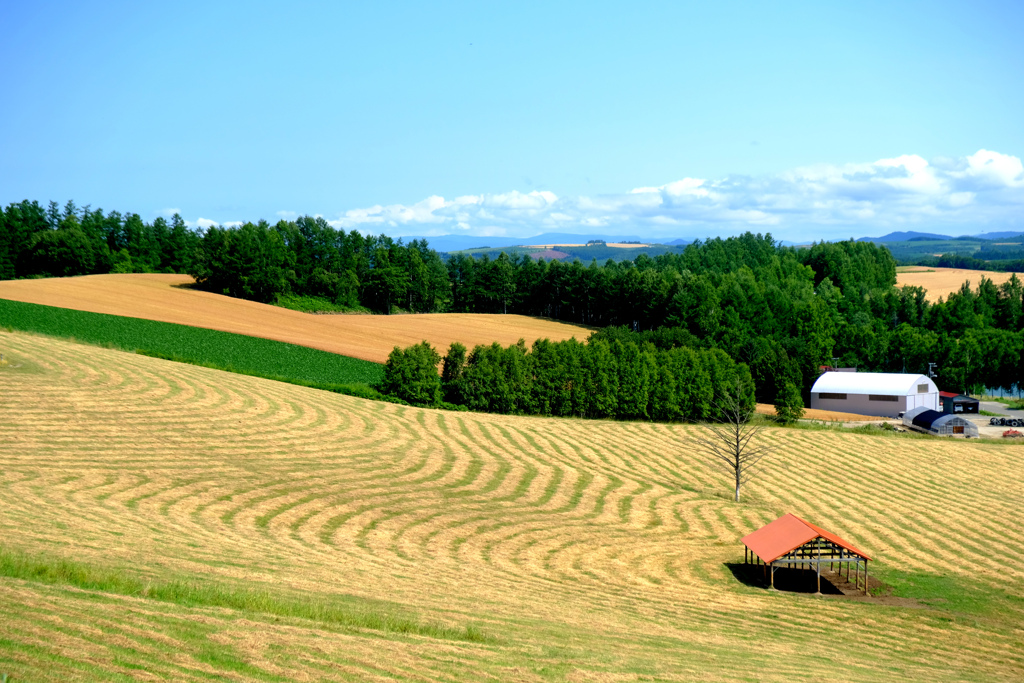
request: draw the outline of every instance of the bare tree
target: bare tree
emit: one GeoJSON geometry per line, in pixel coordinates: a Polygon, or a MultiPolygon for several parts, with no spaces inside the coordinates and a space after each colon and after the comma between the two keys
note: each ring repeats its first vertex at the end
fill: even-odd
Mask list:
{"type": "Polygon", "coordinates": [[[735,501],[739,501],[741,486],[752,478],[760,469],[759,464],[763,458],[770,454],[770,449],[765,445],[756,443],[763,427],[749,423],[755,412],[753,405],[746,404],[743,400],[742,384],[738,379],[734,386],[727,387],[715,403],[722,421],[715,423],[701,423],[705,431],[694,436],[698,444],[713,457],[714,461],[724,463],[732,474],[735,482],[735,501]]]}

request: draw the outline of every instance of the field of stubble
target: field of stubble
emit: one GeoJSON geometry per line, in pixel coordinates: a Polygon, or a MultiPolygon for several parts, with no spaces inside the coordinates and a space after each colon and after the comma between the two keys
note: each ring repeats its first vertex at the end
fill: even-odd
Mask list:
{"type": "Polygon", "coordinates": [[[940,297],[947,297],[960,289],[965,282],[969,282],[972,290],[976,291],[983,277],[990,280],[998,286],[1009,280],[1013,274],[1001,272],[950,268],[913,266],[900,268],[897,273],[897,286],[917,286],[926,289],[926,299],[934,303],[940,297]]]}
{"type": "Polygon", "coordinates": [[[1018,519],[1024,467],[1014,447],[778,429],[767,434],[778,452],[743,504],[732,503],[725,474],[710,468],[690,442],[691,426],[511,417],[406,408],[36,336],[0,332],[0,350],[11,363],[0,371],[0,549],[49,561],[59,559],[149,582],[194,581],[311,604],[331,601],[482,635],[472,638],[286,614],[276,609],[167,598],[0,576],[0,670],[16,681],[43,680],[638,680],[793,680],[807,676],[835,680],[1012,680],[1024,677],[1024,605],[1013,598],[911,608],[771,592],[738,583],[724,564],[743,558],[738,538],[789,510],[836,532],[873,554],[881,575],[935,577],[990,596],[1024,581],[1024,547],[1018,519]]]}

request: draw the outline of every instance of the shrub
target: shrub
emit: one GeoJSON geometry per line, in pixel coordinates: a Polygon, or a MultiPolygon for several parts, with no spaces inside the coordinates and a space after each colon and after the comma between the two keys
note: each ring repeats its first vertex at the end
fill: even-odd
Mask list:
{"type": "Polygon", "coordinates": [[[428,343],[424,341],[403,350],[396,346],[389,356],[384,368],[384,376],[378,388],[383,393],[396,397],[414,405],[437,407],[441,402],[441,379],[436,369],[442,358],[428,343]]]}

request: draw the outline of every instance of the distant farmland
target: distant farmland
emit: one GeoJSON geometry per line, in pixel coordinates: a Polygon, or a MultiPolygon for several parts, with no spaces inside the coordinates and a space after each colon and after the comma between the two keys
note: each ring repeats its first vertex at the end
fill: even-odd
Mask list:
{"type": "Polygon", "coordinates": [[[897,286],[916,286],[925,288],[927,292],[927,299],[934,302],[941,296],[946,298],[950,294],[959,290],[965,281],[970,281],[972,289],[976,289],[983,276],[998,285],[1010,279],[1013,273],[1001,272],[917,266],[898,267],[897,278],[897,286]]]}
{"type": "Polygon", "coordinates": [[[0,446],[0,671],[16,681],[157,678],[179,680],[387,680],[452,681],[799,680],[811,673],[822,680],[1020,680],[1024,667],[1021,639],[1024,545],[1018,522],[1024,467],[1020,447],[1001,445],[780,429],[765,432],[775,454],[739,504],[731,502],[728,478],[693,447],[694,426],[516,417],[413,409],[27,334],[0,332],[2,410],[0,446]],[[744,557],[738,538],[788,510],[836,532],[875,557],[871,572],[896,588],[897,597],[873,603],[770,591],[738,582],[728,565],[744,557]]]}
{"type": "Polygon", "coordinates": [[[443,353],[454,340],[469,346],[498,342],[506,346],[524,338],[528,344],[539,338],[562,340],[573,337],[582,340],[589,336],[589,330],[575,325],[516,315],[466,314],[360,315],[313,315],[187,288],[193,282],[189,276],[156,274],[112,275],[9,281],[0,281],[0,298],[92,312],[133,317],[192,326],[276,340],[379,363],[383,363],[394,346],[406,347],[426,339],[443,353]]]}

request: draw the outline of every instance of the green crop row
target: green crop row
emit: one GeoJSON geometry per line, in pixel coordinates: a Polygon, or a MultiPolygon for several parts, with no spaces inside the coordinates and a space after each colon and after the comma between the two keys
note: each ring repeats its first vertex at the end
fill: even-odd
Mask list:
{"type": "Polygon", "coordinates": [[[135,318],[87,312],[0,299],[0,327],[66,338],[234,372],[357,395],[377,393],[368,387],[381,379],[383,368],[380,364],[287,343],[195,327],[135,318]]]}

